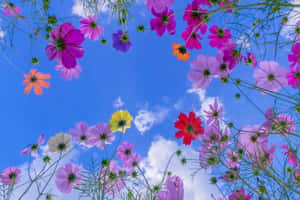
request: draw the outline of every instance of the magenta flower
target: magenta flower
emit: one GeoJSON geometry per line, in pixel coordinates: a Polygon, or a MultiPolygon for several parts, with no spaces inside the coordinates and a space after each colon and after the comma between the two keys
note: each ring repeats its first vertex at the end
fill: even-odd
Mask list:
{"type": "Polygon", "coordinates": [[[119,32],[112,34],[113,44],[113,46],[115,49],[124,53],[128,52],[131,49],[132,45],[132,44],[129,37],[127,32],[123,33],[123,31],[119,30],[117,31],[119,32]]]}
{"type": "Polygon", "coordinates": [[[9,167],[5,169],[4,169],[1,175],[0,176],[2,182],[6,185],[13,185],[18,183],[20,179],[21,170],[19,168],[13,167],[9,167]]]}
{"type": "Polygon", "coordinates": [[[291,62],[290,67],[291,68],[295,66],[295,65],[299,66],[300,64],[300,43],[295,43],[292,48],[292,54],[289,54],[288,57],[288,61],[291,62]]]}
{"type": "Polygon", "coordinates": [[[126,161],[131,158],[133,151],[132,152],[133,148],[133,144],[130,143],[126,141],[126,143],[125,141],[122,145],[118,146],[117,151],[118,149],[117,153],[117,157],[122,160],[125,161],[126,161]]]}
{"type": "Polygon", "coordinates": [[[76,65],[74,68],[68,68],[63,65],[64,64],[60,64],[55,67],[55,68],[57,71],[61,71],[60,74],[61,77],[69,81],[71,81],[73,79],[73,75],[75,78],[79,78],[79,73],[82,72],[82,68],[77,64],[76,65]]]}
{"type": "Polygon", "coordinates": [[[253,163],[254,167],[260,167],[267,168],[271,166],[274,159],[274,154],[276,149],[275,145],[272,144],[268,149],[268,147],[264,148],[257,153],[259,154],[253,155],[252,159],[256,162],[253,163]]]}
{"type": "Polygon", "coordinates": [[[205,10],[202,10],[199,6],[196,1],[193,1],[191,5],[190,3],[185,10],[184,13],[183,20],[185,20],[190,27],[194,28],[203,27],[202,30],[203,28],[202,34],[205,34],[207,29],[207,25],[204,21],[203,23],[203,15],[207,15],[209,13],[205,10]]]}
{"type": "Polygon", "coordinates": [[[142,159],[140,155],[136,153],[132,153],[130,159],[125,160],[123,163],[123,164],[126,168],[129,173],[132,173],[136,168],[138,164],[142,159]]]}
{"type": "Polygon", "coordinates": [[[101,149],[104,149],[106,144],[110,144],[114,141],[115,137],[115,135],[111,133],[110,127],[108,124],[102,123],[100,123],[93,127],[91,127],[91,136],[89,140],[86,142],[90,145],[94,145],[101,149]]]}
{"type": "Polygon", "coordinates": [[[188,73],[188,79],[193,82],[194,82],[193,87],[193,88],[197,88],[206,89],[210,83],[212,79],[216,74],[216,69],[219,65],[218,61],[213,57],[206,57],[203,55],[198,55],[197,59],[192,61],[191,64],[192,71],[188,73]]]}
{"type": "Polygon", "coordinates": [[[69,133],[73,136],[72,137],[76,143],[83,145],[89,148],[93,146],[87,142],[90,140],[92,134],[91,132],[91,128],[84,122],[78,122],[76,125],[76,129],[70,129],[69,133]]]}
{"type": "Polygon", "coordinates": [[[209,30],[212,33],[207,37],[211,40],[210,41],[209,43],[211,47],[215,47],[219,49],[220,49],[226,46],[226,44],[230,42],[231,40],[231,35],[229,30],[228,29],[224,30],[215,25],[212,25],[209,30]]]}
{"type": "Polygon", "coordinates": [[[258,63],[257,62],[256,55],[253,53],[247,53],[247,57],[244,57],[245,64],[250,65],[251,65],[255,68],[256,68],[258,63]]]}
{"type": "Polygon", "coordinates": [[[89,17],[80,20],[81,25],[80,30],[84,35],[85,37],[90,39],[93,40],[99,40],[100,35],[104,35],[104,28],[98,25],[97,24],[97,18],[92,16],[87,16],[89,17]]]}
{"type": "Polygon", "coordinates": [[[55,182],[58,189],[63,193],[70,193],[74,187],[79,187],[81,182],[82,177],[79,172],[80,172],[81,168],[80,166],[71,163],[69,163],[64,166],[65,167],[61,167],[57,170],[55,182]]]}
{"type": "Polygon", "coordinates": [[[212,124],[216,122],[218,122],[219,119],[222,119],[223,115],[223,107],[218,101],[216,97],[213,104],[209,104],[209,110],[204,110],[205,116],[207,119],[207,124],[212,124]]]}
{"type": "Polygon", "coordinates": [[[240,166],[240,163],[241,159],[238,153],[234,151],[233,151],[230,149],[229,148],[226,152],[226,166],[229,168],[236,168],[240,166]]]}
{"type": "Polygon", "coordinates": [[[227,77],[231,71],[230,69],[229,69],[231,65],[230,62],[225,60],[224,57],[224,52],[222,50],[218,50],[217,55],[216,53],[216,58],[219,64],[219,65],[216,69],[216,74],[220,76],[221,77],[227,77]]]}
{"type": "Polygon", "coordinates": [[[184,196],[184,192],[183,183],[180,177],[176,176],[170,176],[172,177],[168,177],[168,179],[166,181],[165,185],[169,194],[168,193],[169,198],[168,196],[167,200],[183,200],[184,196]]]}
{"type": "Polygon", "coordinates": [[[192,27],[187,27],[185,31],[183,32],[181,36],[185,41],[185,47],[189,49],[201,49],[202,47],[201,43],[198,41],[202,39],[200,35],[196,32],[195,33],[192,27]]]}
{"type": "Polygon", "coordinates": [[[244,189],[243,188],[239,190],[236,190],[230,195],[228,200],[249,200],[251,199],[251,195],[250,194],[246,194],[244,189]]]}
{"type": "Polygon", "coordinates": [[[234,42],[230,41],[220,50],[223,52],[223,62],[227,63],[229,66],[228,65],[229,70],[233,70],[236,65],[241,61],[242,57],[240,54],[240,51],[236,49],[236,44],[234,42]]]}
{"type": "Polygon", "coordinates": [[[295,68],[290,68],[290,73],[289,71],[286,75],[286,77],[288,81],[288,85],[290,85],[294,88],[296,89],[300,87],[300,67],[298,66],[295,68]]]}
{"type": "Polygon", "coordinates": [[[210,0],[194,0],[198,5],[209,6],[209,7],[212,6],[212,2],[211,4],[210,0]]]}
{"type": "Polygon", "coordinates": [[[297,168],[298,164],[297,157],[296,158],[295,152],[294,150],[290,148],[286,145],[284,144],[285,145],[281,145],[280,147],[287,150],[287,151],[284,152],[284,155],[288,157],[288,163],[291,165],[295,165],[297,168]]]}
{"type": "Polygon", "coordinates": [[[84,37],[80,30],[76,29],[75,28],[71,23],[64,23],[53,30],[50,34],[50,39],[51,37],[50,43],[46,48],[46,53],[49,59],[49,60],[53,60],[55,58],[58,63],[60,63],[67,68],[72,68],[76,67],[77,63],[76,58],[80,58],[83,56],[84,52],[83,48],[80,46],[83,42],[84,41],[84,37]]]}
{"type": "Polygon", "coordinates": [[[255,85],[263,90],[264,94],[265,93],[269,92],[265,90],[267,90],[275,92],[279,91],[282,86],[287,86],[286,71],[284,67],[279,67],[278,63],[273,61],[263,61],[261,62],[260,63],[260,68],[259,68],[254,71],[254,77],[256,78],[256,82],[255,85]]]}
{"type": "Polygon", "coordinates": [[[147,8],[149,11],[153,11],[153,10],[157,12],[158,13],[164,12],[165,8],[169,8],[174,4],[175,0],[145,0],[145,5],[146,3],[147,8]]]}
{"type": "Polygon", "coordinates": [[[158,13],[153,10],[152,11],[152,12],[155,17],[156,18],[151,19],[150,23],[151,27],[151,29],[156,31],[158,36],[162,36],[165,33],[166,29],[169,33],[171,35],[175,34],[176,23],[174,14],[173,10],[169,10],[169,12],[167,8],[161,13],[158,13]]]}
{"type": "Polygon", "coordinates": [[[265,135],[265,130],[258,125],[250,126],[248,125],[244,127],[243,128],[239,133],[239,140],[238,144],[239,148],[245,149],[244,150],[247,157],[251,157],[259,154],[259,152],[263,152],[263,150],[267,148],[268,139],[268,135],[266,133],[265,135]]]}
{"type": "Polygon", "coordinates": [[[43,144],[45,139],[45,135],[43,134],[41,134],[36,144],[29,144],[28,147],[21,152],[21,155],[25,155],[26,154],[31,153],[31,156],[34,157],[38,157],[38,152],[37,152],[41,144],[43,144]]]}
{"type": "Polygon", "coordinates": [[[292,180],[297,187],[300,187],[300,167],[297,167],[294,172],[293,175],[293,176],[292,180]]]}
{"type": "Polygon", "coordinates": [[[15,13],[18,15],[22,14],[21,13],[21,8],[20,8],[12,3],[7,3],[9,4],[5,6],[2,12],[3,14],[4,15],[8,17],[11,17],[15,15],[15,13]]]}

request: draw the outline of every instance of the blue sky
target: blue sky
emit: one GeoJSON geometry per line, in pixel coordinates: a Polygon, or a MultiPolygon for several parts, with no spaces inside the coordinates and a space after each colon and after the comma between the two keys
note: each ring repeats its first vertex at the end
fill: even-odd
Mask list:
{"type": "MultiPolygon", "coordinates": [[[[182,12],[177,17],[177,33],[173,36],[167,35],[159,38],[154,31],[149,30],[149,22],[151,16],[142,5],[139,5],[140,10],[135,14],[137,18],[130,22],[128,29],[133,45],[131,51],[125,54],[118,52],[112,48],[111,34],[119,28],[113,18],[104,14],[99,21],[105,30],[105,37],[108,41],[107,45],[101,45],[100,41],[94,42],[87,39],[84,43],[85,55],[79,62],[83,70],[79,79],[68,81],[61,78],[55,70],[56,63],[47,59],[44,49],[48,43],[40,39],[32,42],[20,32],[15,32],[14,37],[16,51],[5,47],[2,50],[17,67],[28,73],[31,68],[30,61],[31,57],[38,57],[41,63],[35,68],[44,73],[49,73],[52,77],[50,81],[51,85],[50,89],[44,89],[43,96],[29,95],[24,95],[23,75],[7,62],[2,56],[0,61],[1,65],[0,69],[1,91],[0,117],[2,137],[0,141],[1,150],[0,155],[0,169],[10,166],[18,166],[25,162],[26,158],[20,156],[20,151],[29,143],[35,142],[41,133],[45,133],[47,139],[59,132],[68,132],[78,121],[84,121],[91,125],[101,122],[108,122],[112,113],[120,109],[113,106],[114,102],[120,97],[124,104],[121,108],[129,111],[133,117],[137,116],[141,110],[145,110],[155,118],[153,126],[142,135],[132,122],[132,128],[128,130],[123,138],[135,144],[135,149],[145,157],[153,141],[156,141],[159,135],[168,140],[177,141],[174,137],[175,130],[173,124],[180,112],[188,112],[192,110],[199,112],[202,104],[197,94],[187,92],[192,85],[187,79],[187,74],[190,70],[189,63],[199,54],[215,56],[215,51],[208,46],[207,39],[202,41],[203,48],[199,51],[193,51],[188,63],[180,62],[172,55],[171,44],[184,42],[179,36],[186,26],[181,20],[182,12]],[[139,24],[144,24],[148,29],[143,33],[137,32],[135,27],[139,24]]],[[[206,97],[219,97],[225,107],[225,118],[233,122],[239,127],[249,124],[261,123],[264,119],[243,97],[238,100],[234,97],[237,90],[231,85],[224,85],[215,79],[206,91],[206,97]]],[[[64,1],[64,3],[53,5],[61,8],[50,12],[60,17],[73,15],[71,22],[79,28],[78,20],[81,19],[72,14],[73,1],[64,1]]],[[[233,76],[252,81],[253,69],[248,66],[240,65],[234,71],[233,76]]],[[[271,99],[264,95],[260,95],[256,92],[248,92],[249,96],[254,97],[263,110],[273,105],[271,99]]],[[[287,67],[287,51],[283,50],[278,56],[277,62],[287,67]]],[[[177,1],[173,9],[181,11],[185,8],[186,2],[177,1]]],[[[196,151],[199,147],[197,143],[194,147],[196,151]]],[[[219,26],[223,22],[217,21],[219,26]]]]}

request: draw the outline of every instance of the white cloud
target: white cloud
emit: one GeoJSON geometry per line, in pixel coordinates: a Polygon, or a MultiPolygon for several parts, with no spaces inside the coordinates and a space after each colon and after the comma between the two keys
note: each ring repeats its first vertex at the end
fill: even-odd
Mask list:
{"type": "Polygon", "coordinates": [[[242,36],[235,42],[240,45],[241,45],[241,47],[248,50],[251,49],[251,43],[250,45],[248,38],[246,36],[242,36]]]}
{"type": "Polygon", "coordinates": [[[122,100],[120,96],[114,101],[113,105],[115,108],[119,108],[123,106],[125,104],[122,100]]]}
{"type": "Polygon", "coordinates": [[[146,109],[143,109],[139,110],[134,120],[134,123],[136,127],[142,134],[147,131],[151,129],[153,125],[161,122],[165,119],[168,114],[169,110],[165,108],[160,108],[156,111],[150,111],[146,109]]]}
{"type": "MultiPolygon", "coordinates": [[[[179,149],[183,149],[183,155],[187,155],[187,158],[198,158],[198,152],[190,148],[179,146],[176,142],[159,137],[156,141],[153,142],[148,152],[147,158],[143,159],[143,167],[145,170],[145,175],[149,180],[153,184],[158,184],[161,180],[163,171],[165,168],[171,155],[179,149]]],[[[204,200],[211,199],[211,194],[219,195],[217,188],[209,184],[210,180],[209,172],[204,170],[200,170],[193,178],[192,175],[194,171],[188,165],[184,167],[176,156],[172,161],[168,170],[172,172],[173,175],[178,175],[183,179],[184,185],[185,195],[184,200],[204,200]]]]}
{"type": "Polygon", "coordinates": [[[194,93],[198,95],[199,97],[200,102],[204,101],[206,92],[206,90],[200,89],[193,89],[195,88],[187,90],[187,93],[194,93]]]}
{"type": "MultiPolygon", "coordinates": [[[[93,9],[88,9],[88,2],[92,3],[91,2],[86,0],[74,0],[74,3],[72,9],[72,14],[77,15],[82,17],[86,17],[90,15],[93,15],[98,14],[93,12],[93,9]]],[[[108,3],[103,3],[103,1],[99,1],[98,5],[97,6],[98,12],[101,13],[99,12],[103,13],[111,11],[111,10],[108,5],[108,3]]],[[[115,2],[117,0],[112,0],[112,2],[115,2]]]]}
{"type": "MultiPolygon", "coordinates": [[[[288,21],[284,26],[280,34],[285,37],[289,39],[294,39],[294,32],[295,26],[298,20],[300,20],[300,9],[299,7],[295,7],[289,14],[288,17],[288,21]]],[[[289,3],[296,4],[300,4],[300,0],[293,0],[289,3]]]]}

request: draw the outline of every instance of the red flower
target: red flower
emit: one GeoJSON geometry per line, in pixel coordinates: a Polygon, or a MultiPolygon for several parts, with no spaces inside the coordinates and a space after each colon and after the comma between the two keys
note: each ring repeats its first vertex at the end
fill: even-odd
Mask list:
{"type": "Polygon", "coordinates": [[[190,145],[192,140],[196,140],[197,139],[199,134],[203,134],[204,132],[204,128],[201,126],[202,122],[200,118],[198,117],[196,117],[195,113],[192,111],[191,111],[188,117],[186,114],[182,113],[178,116],[179,119],[174,123],[175,128],[179,129],[179,131],[175,133],[175,137],[178,139],[184,137],[183,142],[186,145],[190,145]]]}

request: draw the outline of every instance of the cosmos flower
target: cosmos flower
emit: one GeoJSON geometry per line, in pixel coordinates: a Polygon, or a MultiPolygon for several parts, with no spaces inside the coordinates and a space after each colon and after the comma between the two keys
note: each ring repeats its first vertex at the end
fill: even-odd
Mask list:
{"type": "Polygon", "coordinates": [[[197,26],[198,28],[199,26],[201,30],[202,28],[202,34],[205,34],[207,29],[207,25],[203,20],[203,16],[208,14],[209,13],[205,10],[202,10],[199,6],[196,1],[193,1],[192,4],[188,4],[188,5],[184,12],[183,21],[184,19],[187,23],[189,27],[194,28],[197,26]]]}
{"type": "Polygon", "coordinates": [[[229,183],[231,183],[239,179],[239,174],[240,170],[238,168],[234,168],[229,170],[225,173],[225,175],[221,177],[222,179],[229,183]]]}
{"type": "Polygon", "coordinates": [[[295,120],[288,114],[279,114],[274,118],[272,128],[274,131],[275,132],[282,134],[290,133],[294,133],[295,131],[295,120]]]}
{"type": "Polygon", "coordinates": [[[213,144],[219,143],[221,138],[221,132],[218,125],[217,126],[217,122],[213,123],[211,125],[207,125],[205,128],[204,134],[202,136],[201,134],[200,140],[206,143],[213,144]]]}
{"type": "Polygon", "coordinates": [[[41,134],[36,144],[29,144],[28,147],[21,152],[21,155],[24,155],[30,153],[32,157],[36,157],[34,158],[38,157],[38,152],[37,152],[41,144],[43,144],[45,139],[45,135],[43,134],[41,134]]]}
{"type": "Polygon", "coordinates": [[[139,154],[135,153],[132,153],[129,159],[128,159],[124,161],[123,160],[123,164],[126,168],[129,173],[132,173],[134,170],[135,172],[135,170],[138,165],[138,164],[142,159],[142,158],[139,154]]]}
{"type": "Polygon", "coordinates": [[[263,61],[261,62],[260,63],[260,68],[256,69],[254,72],[254,76],[256,79],[256,83],[254,84],[258,87],[262,88],[264,93],[265,93],[269,92],[265,90],[267,90],[275,92],[279,91],[282,86],[287,86],[286,71],[284,67],[279,67],[278,63],[273,61],[263,61]]]}
{"type": "Polygon", "coordinates": [[[259,150],[256,154],[252,156],[252,158],[254,161],[253,165],[255,169],[257,167],[267,168],[271,166],[274,159],[274,154],[276,149],[275,145],[272,144],[270,147],[265,147],[259,150]]]}
{"type": "Polygon", "coordinates": [[[83,145],[90,148],[93,145],[88,144],[87,140],[88,141],[89,141],[91,137],[92,133],[91,132],[91,128],[89,127],[87,123],[83,122],[78,122],[76,125],[76,129],[70,129],[69,133],[73,136],[74,141],[81,145],[83,145]]]}
{"type": "Polygon", "coordinates": [[[39,72],[38,73],[36,69],[31,69],[29,73],[30,74],[24,74],[25,79],[23,82],[23,84],[27,84],[26,85],[24,92],[25,94],[29,94],[32,88],[33,88],[34,91],[36,95],[40,95],[44,93],[43,92],[42,87],[47,88],[51,87],[50,86],[50,83],[46,82],[45,79],[49,79],[51,78],[50,74],[43,74],[39,72]]]}
{"type": "Polygon", "coordinates": [[[185,44],[186,48],[191,49],[201,49],[202,47],[201,43],[198,41],[202,39],[200,35],[191,27],[187,27],[185,31],[182,33],[181,37],[185,40],[185,44]]]}
{"type": "Polygon", "coordinates": [[[211,40],[210,41],[209,43],[211,47],[215,47],[219,49],[224,48],[227,43],[231,41],[231,35],[229,30],[227,29],[224,30],[215,25],[212,25],[209,30],[212,33],[207,37],[211,40]]]}
{"type": "Polygon", "coordinates": [[[71,81],[73,79],[73,75],[75,78],[79,78],[79,73],[83,71],[82,70],[81,68],[78,64],[73,68],[68,68],[61,64],[60,64],[55,67],[56,72],[57,71],[61,71],[60,74],[61,77],[69,81],[71,81]]]}
{"type": "Polygon", "coordinates": [[[190,57],[190,53],[187,50],[185,46],[178,44],[173,44],[172,46],[173,50],[173,54],[175,57],[176,55],[178,60],[182,60],[186,62],[189,58],[190,57]]]}
{"type": "Polygon", "coordinates": [[[211,0],[193,0],[199,5],[208,6],[212,6],[211,0]]]}
{"type": "Polygon", "coordinates": [[[242,188],[243,189],[233,191],[233,192],[228,198],[228,200],[249,200],[251,199],[251,195],[250,194],[246,194],[244,189],[242,188]]]}
{"type": "Polygon", "coordinates": [[[110,126],[104,123],[100,123],[95,126],[91,127],[91,135],[87,142],[88,144],[97,146],[98,148],[103,149],[104,149],[106,144],[111,144],[113,140],[114,142],[115,137],[116,136],[112,134],[110,126]]]}
{"type": "Polygon", "coordinates": [[[117,157],[122,160],[125,161],[131,158],[133,151],[132,152],[133,148],[133,144],[129,143],[130,142],[125,141],[122,145],[118,146],[117,151],[118,149],[117,153],[117,157]]]}
{"type": "Polygon", "coordinates": [[[113,132],[122,131],[120,132],[125,133],[126,129],[131,127],[131,122],[133,118],[132,117],[129,113],[128,111],[124,110],[120,110],[112,114],[112,117],[109,123],[109,125],[111,128],[110,130],[113,132]]]}
{"type": "Polygon", "coordinates": [[[217,146],[213,146],[205,142],[203,146],[202,144],[199,153],[199,164],[201,169],[206,169],[211,168],[217,166],[220,161],[220,157],[219,153],[217,149],[217,146]]]}
{"type": "Polygon", "coordinates": [[[15,167],[9,167],[5,169],[4,169],[0,176],[2,182],[6,185],[13,185],[18,183],[20,179],[21,170],[19,168],[15,167]]]}
{"type": "Polygon", "coordinates": [[[224,51],[220,50],[218,50],[216,56],[217,62],[218,60],[219,65],[216,69],[216,74],[220,76],[221,77],[227,77],[231,71],[229,68],[231,68],[230,65],[231,67],[230,61],[226,61],[224,58],[224,51]]]}
{"type": "Polygon", "coordinates": [[[166,199],[170,200],[183,200],[184,196],[184,190],[183,183],[180,177],[176,176],[169,176],[166,181],[165,185],[167,190],[169,194],[169,198],[166,199]]]}
{"type": "Polygon", "coordinates": [[[297,157],[296,158],[295,152],[294,150],[290,148],[286,145],[284,144],[285,145],[281,145],[280,147],[287,150],[284,154],[285,155],[288,157],[288,163],[292,165],[295,165],[297,168],[298,164],[297,157]]]}
{"type": "Polygon", "coordinates": [[[294,184],[298,187],[300,187],[300,167],[297,167],[293,173],[293,175],[292,180],[294,184]]]}
{"type": "Polygon", "coordinates": [[[77,63],[76,58],[80,58],[83,57],[84,53],[84,49],[80,46],[82,44],[84,40],[84,35],[70,23],[64,23],[53,30],[50,34],[50,43],[46,48],[46,53],[49,59],[49,60],[53,60],[55,58],[58,63],[60,63],[67,68],[72,68],[76,67],[77,63]]]}
{"type": "Polygon", "coordinates": [[[164,12],[165,8],[169,8],[174,4],[175,0],[144,0],[148,10],[150,11],[154,11],[153,10],[157,12],[158,13],[164,12]]]}
{"type": "Polygon", "coordinates": [[[98,25],[97,24],[97,18],[92,16],[87,16],[89,17],[80,20],[81,25],[82,24],[80,28],[79,28],[82,33],[83,33],[85,37],[90,39],[93,40],[99,40],[100,35],[104,35],[104,28],[98,25]]]}
{"type": "Polygon", "coordinates": [[[197,59],[192,61],[191,64],[192,71],[190,71],[188,75],[188,79],[193,82],[194,82],[193,87],[193,88],[197,88],[206,89],[210,83],[212,79],[216,74],[216,69],[219,65],[218,61],[213,57],[206,57],[203,55],[198,55],[197,59]]]}
{"type": "Polygon", "coordinates": [[[295,43],[292,48],[292,54],[289,54],[288,57],[288,61],[291,62],[290,66],[288,67],[292,68],[296,65],[297,66],[299,66],[300,62],[299,57],[300,59],[300,43],[295,43]]]}
{"type": "Polygon", "coordinates": [[[2,12],[3,14],[4,15],[8,17],[11,17],[15,15],[15,13],[18,15],[22,14],[21,13],[21,8],[20,8],[12,3],[8,3],[4,8],[2,12]]]}
{"type": "Polygon", "coordinates": [[[169,10],[169,12],[167,8],[161,13],[158,13],[153,10],[152,11],[152,12],[155,17],[156,18],[151,19],[150,23],[151,29],[152,30],[156,31],[156,32],[158,36],[162,36],[165,33],[166,29],[169,33],[171,35],[175,34],[176,23],[174,14],[173,10],[169,10]]]}
{"type": "Polygon", "coordinates": [[[247,57],[244,57],[245,64],[250,65],[251,65],[255,68],[256,68],[258,63],[257,64],[257,59],[255,54],[253,53],[247,53],[247,57]]]}
{"type": "Polygon", "coordinates": [[[57,170],[56,175],[56,177],[55,182],[58,189],[63,193],[70,193],[74,187],[79,187],[82,177],[80,174],[81,167],[77,165],[70,163],[69,163],[64,166],[65,167],[61,167],[57,170]]]}
{"type": "Polygon", "coordinates": [[[52,152],[60,153],[67,152],[68,150],[71,146],[71,142],[72,136],[68,134],[62,133],[58,133],[55,137],[51,137],[48,142],[49,151],[52,152]]]}
{"type": "Polygon", "coordinates": [[[290,68],[290,73],[289,71],[286,75],[286,77],[288,81],[288,85],[290,85],[295,89],[299,88],[300,86],[300,67],[298,66],[295,68],[290,68]]]}
{"type": "Polygon", "coordinates": [[[218,101],[216,97],[213,104],[209,104],[209,110],[204,110],[205,115],[207,119],[207,124],[213,124],[214,122],[218,122],[219,119],[222,119],[223,115],[223,107],[218,101]]]}
{"type": "Polygon", "coordinates": [[[229,148],[226,152],[226,166],[229,168],[236,168],[240,166],[240,163],[241,159],[238,153],[234,151],[233,151],[230,149],[229,148]]]}
{"type": "Polygon", "coordinates": [[[240,52],[241,51],[237,49],[237,45],[234,42],[230,41],[224,46],[224,47],[220,49],[222,51],[223,55],[223,62],[228,64],[228,66],[229,70],[233,70],[236,65],[241,61],[242,57],[240,52]]]}
{"type": "Polygon", "coordinates": [[[200,118],[195,116],[197,115],[192,111],[191,111],[188,117],[186,114],[182,113],[178,116],[178,120],[177,120],[174,125],[175,127],[176,128],[180,130],[176,132],[175,135],[176,138],[179,139],[183,137],[183,144],[188,145],[190,145],[192,141],[197,139],[199,135],[204,133],[204,128],[201,126],[202,122],[200,118]]]}
{"type": "Polygon", "coordinates": [[[127,32],[123,33],[123,31],[122,30],[118,30],[118,32],[113,34],[112,35],[113,42],[113,46],[115,49],[124,53],[128,52],[131,49],[132,45],[132,44],[129,37],[127,32]]]}

